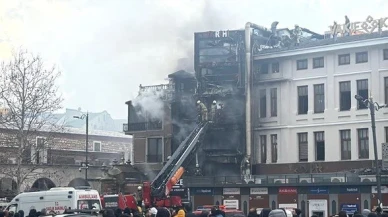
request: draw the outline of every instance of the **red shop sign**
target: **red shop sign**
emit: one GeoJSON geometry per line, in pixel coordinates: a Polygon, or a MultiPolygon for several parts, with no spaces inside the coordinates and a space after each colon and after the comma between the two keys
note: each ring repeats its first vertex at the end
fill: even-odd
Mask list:
{"type": "Polygon", "coordinates": [[[279,188],[279,194],[297,194],[297,189],[292,187],[283,187],[279,188]]]}

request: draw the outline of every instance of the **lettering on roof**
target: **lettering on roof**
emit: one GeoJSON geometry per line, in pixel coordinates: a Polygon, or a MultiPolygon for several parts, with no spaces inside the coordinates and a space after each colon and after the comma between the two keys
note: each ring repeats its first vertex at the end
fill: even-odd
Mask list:
{"type": "Polygon", "coordinates": [[[334,24],[330,26],[329,25],[331,35],[344,34],[348,32],[352,35],[359,34],[368,34],[381,30],[381,31],[388,28],[388,17],[387,17],[376,19],[371,16],[368,16],[365,21],[357,22],[352,22],[345,24],[334,24]]]}

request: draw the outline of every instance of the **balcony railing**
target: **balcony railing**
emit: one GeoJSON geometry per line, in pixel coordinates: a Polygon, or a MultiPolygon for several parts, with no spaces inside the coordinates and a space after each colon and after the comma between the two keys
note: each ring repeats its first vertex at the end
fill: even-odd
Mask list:
{"type": "Polygon", "coordinates": [[[157,121],[153,122],[145,122],[137,123],[123,124],[123,131],[126,132],[140,131],[157,130],[161,130],[163,127],[163,122],[161,121],[157,121]]]}
{"type": "MultiPolygon", "coordinates": [[[[245,185],[249,184],[260,185],[293,185],[316,184],[320,185],[325,184],[338,184],[345,183],[349,184],[372,183],[376,182],[376,175],[366,175],[348,174],[340,173],[338,174],[316,174],[308,175],[310,174],[302,175],[267,175],[269,176],[262,175],[252,176],[248,178],[241,176],[219,176],[215,177],[209,176],[197,176],[183,177],[184,181],[187,186],[205,186],[228,185],[245,185]]],[[[388,183],[388,175],[382,175],[381,179],[382,183],[388,183]]]]}

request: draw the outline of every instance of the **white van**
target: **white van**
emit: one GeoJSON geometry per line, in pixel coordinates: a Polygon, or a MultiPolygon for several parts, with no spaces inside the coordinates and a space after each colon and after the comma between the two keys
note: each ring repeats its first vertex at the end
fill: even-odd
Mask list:
{"type": "Polygon", "coordinates": [[[36,209],[38,212],[45,208],[47,212],[53,211],[58,214],[62,214],[65,210],[72,209],[92,209],[101,210],[101,202],[100,197],[98,191],[90,189],[81,189],[70,187],[54,187],[49,190],[45,191],[33,192],[28,192],[22,193],[16,196],[9,204],[7,210],[16,212],[22,209],[27,216],[31,209],[36,209]]]}

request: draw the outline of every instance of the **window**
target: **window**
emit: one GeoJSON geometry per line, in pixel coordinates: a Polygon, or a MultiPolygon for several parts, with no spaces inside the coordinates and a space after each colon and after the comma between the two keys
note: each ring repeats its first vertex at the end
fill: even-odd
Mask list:
{"type": "Polygon", "coordinates": [[[148,138],[147,145],[147,162],[152,163],[159,163],[163,161],[163,153],[162,149],[163,147],[162,142],[162,138],[148,138]]]}
{"type": "Polygon", "coordinates": [[[341,160],[350,160],[351,158],[351,130],[340,130],[341,148],[341,160]]]}
{"type": "Polygon", "coordinates": [[[101,142],[98,142],[94,141],[93,144],[93,151],[97,152],[101,152],[101,142]]]}
{"type": "Polygon", "coordinates": [[[265,118],[266,116],[266,106],[267,108],[266,99],[266,90],[264,89],[262,90],[260,90],[260,118],[265,118]]]}
{"type": "Polygon", "coordinates": [[[316,151],[315,160],[318,161],[324,161],[325,159],[325,145],[324,132],[320,131],[322,132],[314,132],[315,140],[315,147],[316,151]]]}
{"type": "Polygon", "coordinates": [[[351,106],[351,82],[349,81],[342,81],[344,82],[339,82],[340,96],[340,111],[346,111],[350,110],[351,106]]]}
{"type": "Polygon", "coordinates": [[[267,161],[267,148],[266,144],[267,140],[266,142],[267,138],[266,135],[261,135],[260,138],[261,154],[261,163],[266,163],[267,161]]]}
{"type": "MultiPolygon", "coordinates": [[[[364,98],[364,99],[368,99],[368,79],[365,79],[361,80],[357,80],[357,95],[358,95],[364,98]]],[[[363,102],[359,101],[357,101],[358,105],[358,109],[366,109],[367,107],[363,102]]]]}
{"type": "Polygon", "coordinates": [[[324,57],[316,57],[318,58],[313,58],[313,66],[314,70],[316,68],[323,68],[324,66],[324,57]]]}
{"type": "Polygon", "coordinates": [[[304,60],[297,60],[297,70],[303,70],[308,68],[308,60],[306,59],[302,59],[304,60]]]}
{"type": "Polygon", "coordinates": [[[278,153],[277,144],[277,134],[272,134],[271,137],[271,156],[272,154],[271,161],[272,163],[276,163],[277,161],[277,151],[278,153]]]}
{"type": "Polygon", "coordinates": [[[271,106],[271,117],[276,117],[277,115],[277,88],[271,88],[270,90],[271,106]]]}
{"type": "Polygon", "coordinates": [[[388,49],[383,49],[383,60],[388,60],[388,49]]]}
{"type": "Polygon", "coordinates": [[[359,63],[364,63],[368,62],[368,52],[366,51],[364,52],[357,52],[356,55],[356,64],[359,63]]]}
{"type": "Polygon", "coordinates": [[[308,110],[308,86],[299,86],[298,89],[298,114],[307,114],[308,110]]]}
{"type": "Polygon", "coordinates": [[[385,100],[385,104],[388,104],[388,77],[384,77],[384,88],[385,100]]]}
{"type": "Polygon", "coordinates": [[[308,133],[297,133],[298,137],[299,155],[299,162],[307,162],[308,160],[308,133]]]}
{"type": "Polygon", "coordinates": [[[259,73],[262,74],[268,74],[269,69],[268,68],[268,64],[266,63],[262,63],[264,64],[260,64],[259,73]]]}
{"type": "Polygon", "coordinates": [[[325,101],[324,88],[324,84],[318,84],[314,85],[314,113],[323,113],[325,109],[325,101]]]}
{"type": "Polygon", "coordinates": [[[47,163],[47,152],[46,145],[47,141],[46,138],[42,137],[36,137],[36,142],[35,146],[32,146],[31,149],[31,158],[33,163],[38,164],[47,163]]]}
{"type": "Polygon", "coordinates": [[[358,143],[359,155],[359,159],[368,159],[369,157],[369,141],[368,128],[364,128],[362,129],[358,129],[358,143]]]}
{"type": "Polygon", "coordinates": [[[383,128],[385,129],[385,143],[388,143],[388,127],[383,128]]]}
{"type": "Polygon", "coordinates": [[[274,62],[276,63],[272,63],[272,73],[277,73],[280,71],[279,67],[280,69],[279,64],[279,62],[274,62]]]}
{"type": "Polygon", "coordinates": [[[346,65],[350,64],[350,54],[341,54],[343,55],[339,55],[338,58],[338,64],[341,65],[346,65]]]}

